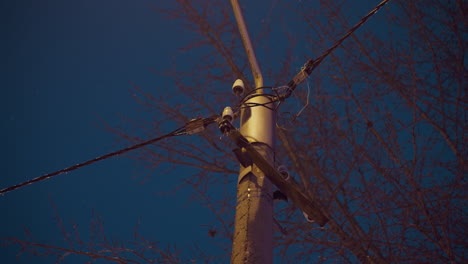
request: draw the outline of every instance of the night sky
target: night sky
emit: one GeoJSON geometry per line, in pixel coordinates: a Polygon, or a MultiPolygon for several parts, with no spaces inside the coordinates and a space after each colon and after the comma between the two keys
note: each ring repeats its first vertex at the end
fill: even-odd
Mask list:
{"type": "MultiPolygon", "coordinates": [[[[178,22],[168,20],[150,8],[149,2],[166,9],[172,1],[122,0],[46,0],[17,0],[0,2],[1,54],[1,136],[3,140],[0,189],[128,146],[105,127],[128,127],[122,117],[134,120],[150,120],[154,118],[143,112],[132,98],[132,82],[153,93],[166,93],[173,84],[167,78],[153,74],[149,69],[162,71],[172,63],[172,54],[190,42],[191,34],[182,30],[178,22]]],[[[212,239],[208,233],[210,225],[216,221],[207,209],[192,201],[188,190],[182,190],[173,195],[161,197],[156,193],[174,189],[185,169],[178,169],[171,174],[151,178],[143,184],[138,180],[152,173],[158,174],[158,170],[148,170],[136,161],[123,156],[103,161],[17,190],[0,197],[1,222],[0,237],[26,238],[25,229],[32,235],[28,240],[55,245],[63,245],[63,239],[56,215],[62,217],[64,226],[69,227],[76,223],[83,238],[89,235],[89,224],[95,215],[100,215],[107,235],[123,241],[131,238],[136,224],[145,236],[170,245],[190,246],[193,241],[210,246],[212,239]]],[[[53,259],[25,256],[17,259],[18,246],[0,247],[1,263],[53,263],[53,259]]],[[[356,17],[364,15],[374,3],[356,7],[356,17]]],[[[67,257],[63,263],[82,263],[83,259],[67,257]]],[[[167,127],[166,131],[154,131],[155,135],[164,135],[177,127],[167,127]]]]}
{"type": "MultiPolygon", "coordinates": [[[[104,127],[126,126],[121,115],[137,120],[146,118],[132,98],[132,87],[129,82],[155,87],[155,82],[166,88],[172,84],[150,72],[149,68],[163,70],[170,62],[170,56],[177,48],[172,42],[183,42],[185,37],[174,34],[175,24],[167,27],[167,21],[148,6],[149,1],[118,0],[46,1],[1,1],[2,60],[1,135],[4,140],[2,155],[2,188],[69,166],[126,146],[123,142],[116,142],[117,136],[107,131],[104,127]]],[[[161,180],[140,184],[137,177],[149,172],[138,167],[136,162],[124,157],[110,159],[12,192],[0,198],[0,207],[3,215],[0,236],[25,238],[24,229],[29,229],[34,241],[62,245],[60,230],[55,219],[54,206],[67,227],[77,224],[84,239],[88,233],[93,213],[101,216],[108,237],[125,240],[132,237],[133,228],[139,223],[141,232],[164,243],[181,242],[180,236],[191,238],[185,242],[188,246],[192,240],[202,241],[208,239],[206,224],[210,222],[208,211],[191,201],[185,191],[162,199],[154,193],[175,187],[176,180],[169,175],[161,180]]],[[[1,263],[45,263],[43,257],[15,259],[18,247],[0,247],[1,263]]],[[[81,263],[78,257],[77,262],[66,261],[63,263],[81,263]]],[[[161,135],[175,128],[168,127],[161,135]]]]}

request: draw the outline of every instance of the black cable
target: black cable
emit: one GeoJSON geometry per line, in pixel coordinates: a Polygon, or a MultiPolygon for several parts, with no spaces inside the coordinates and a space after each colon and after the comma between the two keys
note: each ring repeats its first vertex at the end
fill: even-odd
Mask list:
{"type": "MultiPolygon", "coordinates": [[[[264,87],[260,87],[253,89],[247,93],[247,94],[243,96],[239,103],[235,108],[239,108],[243,103],[251,98],[251,96],[252,96],[256,95],[258,90],[265,89],[270,89],[274,90],[274,88],[269,86],[262,86],[264,87]]],[[[259,94],[256,96],[260,95],[264,95],[262,94],[259,94]]]]}
{"type": "Polygon", "coordinates": [[[381,8],[391,0],[384,0],[380,3],[356,24],[345,34],[332,46],[328,49],[319,57],[315,59],[311,59],[307,61],[302,70],[297,74],[294,77],[287,85],[289,88],[285,95],[281,95],[281,100],[288,98],[292,93],[296,87],[298,85],[303,82],[322,61],[341,44],[346,39],[352,34],[362,25],[373,15],[381,8]]]}
{"type": "MultiPolygon", "coordinates": [[[[151,139],[123,149],[112,152],[78,164],[71,166],[67,168],[50,173],[43,175],[38,177],[16,185],[11,186],[0,190],[0,194],[2,195],[6,193],[25,186],[30,184],[44,180],[60,174],[75,170],[82,167],[102,160],[134,150],[156,142],[169,137],[180,135],[186,130],[185,126],[184,126],[166,135],[151,139]]],[[[207,124],[207,125],[214,122],[213,117],[205,119],[207,124]]]]}
{"type": "Polygon", "coordinates": [[[259,87],[252,90],[242,97],[238,104],[233,108],[233,110],[236,114],[240,109],[243,109],[253,107],[261,106],[265,107],[270,110],[275,110],[267,105],[277,102],[279,102],[279,95],[278,93],[275,89],[275,87],[267,86],[262,86],[264,87],[259,87]],[[259,96],[265,96],[270,98],[271,100],[270,102],[262,103],[256,103],[250,102],[246,103],[246,101],[259,96]],[[275,92],[275,94],[259,93],[256,92],[261,89],[270,89],[275,92]]]}
{"type": "MultiPolygon", "coordinates": [[[[242,108],[242,104],[253,96],[268,96],[276,98],[270,102],[262,104],[254,103],[249,104],[247,107],[251,107],[262,106],[272,110],[273,109],[266,105],[276,102],[281,101],[289,97],[297,86],[305,80],[320,63],[357,29],[363,24],[382,7],[390,0],[384,0],[379,4],[365,16],[342,37],[331,47],[315,60],[311,59],[307,61],[304,67],[287,85],[289,88],[284,95],[279,96],[273,87],[259,87],[251,91],[241,99],[241,100],[235,111],[240,108],[242,108]],[[259,90],[267,88],[272,89],[278,95],[274,96],[270,94],[263,94],[255,95],[254,93],[259,90]]],[[[4,194],[27,185],[47,179],[60,174],[75,170],[82,167],[114,156],[119,155],[138,148],[151,144],[168,137],[186,134],[185,126],[166,135],[159,137],[113,152],[104,155],[72,166],[61,170],[46,174],[22,183],[5,188],[0,190],[0,194],[4,194]]],[[[212,117],[210,118],[203,119],[203,126],[216,122],[217,117],[212,117]]]]}
{"type": "Polygon", "coordinates": [[[276,101],[272,101],[264,103],[256,103],[252,102],[244,103],[243,106],[240,107],[240,109],[244,109],[248,108],[261,106],[273,111],[277,108],[276,107],[272,108],[273,107],[267,106],[278,101],[274,100],[276,101]]]}

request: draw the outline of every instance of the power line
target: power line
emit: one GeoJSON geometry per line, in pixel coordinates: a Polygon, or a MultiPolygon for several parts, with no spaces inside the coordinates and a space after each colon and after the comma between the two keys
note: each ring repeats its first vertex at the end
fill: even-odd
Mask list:
{"type": "Polygon", "coordinates": [[[134,145],[129,147],[125,148],[100,156],[78,164],[56,171],[52,172],[18,184],[0,190],[0,196],[6,193],[31,184],[48,179],[55,176],[75,170],[80,168],[94,163],[100,161],[110,158],[114,156],[120,155],[133,150],[152,144],[166,138],[175,136],[184,135],[191,135],[199,132],[203,130],[207,126],[212,123],[216,122],[218,117],[216,115],[208,118],[204,118],[193,119],[184,126],[173,131],[165,135],[148,140],[134,145]]]}
{"type": "Polygon", "coordinates": [[[234,108],[235,112],[241,108],[260,106],[271,108],[266,105],[277,102],[281,103],[285,99],[291,96],[296,87],[304,81],[321,62],[339,46],[352,34],[361,26],[373,15],[386,4],[391,0],[384,0],[380,3],[365,16],[356,24],[351,28],[339,39],[319,57],[315,59],[309,59],[299,73],[298,72],[290,82],[286,85],[278,87],[263,86],[252,90],[243,97],[240,101],[238,105],[234,108]],[[271,89],[275,94],[264,94],[262,95],[271,98],[271,102],[266,103],[262,104],[250,104],[245,102],[255,96],[259,96],[256,92],[262,89],[271,89]],[[244,104],[244,107],[240,106],[244,104]],[[281,92],[278,90],[282,90],[281,92]]]}
{"type": "MultiPolygon", "coordinates": [[[[191,135],[200,132],[209,124],[214,123],[219,119],[217,115],[204,119],[200,118],[191,120],[185,126],[175,130],[169,134],[148,140],[129,147],[106,154],[84,162],[50,173],[38,177],[19,184],[8,187],[0,190],[0,195],[39,181],[45,180],[63,173],[69,172],[105,159],[131,151],[156,142],[169,137],[181,135],[191,135]]],[[[247,104],[246,107],[262,106],[267,107],[267,104],[282,101],[290,96],[296,87],[306,79],[318,65],[346,39],[352,34],[373,15],[382,7],[390,1],[388,0],[384,0],[380,3],[356,24],[332,46],[317,58],[308,60],[302,69],[287,85],[288,89],[282,94],[278,94],[274,87],[261,87],[254,90],[265,88],[271,88],[275,93],[275,95],[272,94],[268,95],[272,100],[271,102],[260,104],[247,104]]],[[[250,97],[255,96],[252,91],[241,100],[240,105],[244,103],[250,97]]]]}
{"type": "Polygon", "coordinates": [[[294,77],[287,85],[289,88],[285,94],[281,96],[281,100],[288,98],[292,93],[296,87],[298,85],[303,82],[322,61],[339,46],[341,45],[343,41],[349,37],[352,34],[362,25],[373,15],[386,4],[391,0],[384,0],[380,3],[365,16],[356,24],[351,28],[349,29],[347,33],[343,35],[340,39],[335,42],[335,44],[325,51],[322,55],[315,59],[309,59],[299,73],[294,76],[294,77]]]}
{"type": "Polygon", "coordinates": [[[117,156],[136,149],[152,144],[166,138],[183,135],[192,135],[198,133],[202,131],[209,125],[218,121],[219,115],[214,115],[207,118],[199,118],[193,119],[186,123],[186,125],[171,132],[165,135],[158,137],[115,151],[74,165],[66,168],[49,173],[43,175],[21,183],[0,190],[0,195],[4,195],[4,194],[37,182],[45,180],[61,174],[69,172],[80,168],[112,157],[117,156]]]}
{"type": "Polygon", "coordinates": [[[156,142],[163,139],[173,136],[175,136],[179,129],[166,135],[151,139],[147,141],[139,143],[135,145],[119,150],[100,156],[78,164],[56,171],[35,178],[16,185],[11,186],[0,190],[0,194],[4,194],[6,193],[33,183],[48,179],[55,176],[78,169],[87,165],[115,156],[120,155],[127,152],[156,142]]]}

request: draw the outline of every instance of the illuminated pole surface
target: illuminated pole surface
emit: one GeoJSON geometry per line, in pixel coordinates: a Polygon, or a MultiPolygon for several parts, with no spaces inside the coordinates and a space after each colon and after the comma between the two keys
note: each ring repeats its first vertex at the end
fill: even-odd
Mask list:
{"type": "MultiPolygon", "coordinates": [[[[235,220],[235,226],[231,259],[231,264],[247,264],[260,263],[268,264],[272,263],[273,249],[273,230],[272,226],[273,212],[273,208],[272,185],[259,168],[254,165],[246,167],[241,166],[238,183],[237,194],[237,202],[235,220]]],[[[274,124],[275,112],[259,105],[255,107],[245,108],[241,111],[240,130],[241,134],[249,140],[255,147],[269,162],[273,163],[274,157],[274,124]]],[[[242,39],[249,61],[254,78],[256,88],[263,87],[263,80],[239,5],[237,0],[231,0],[231,2],[242,39]]],[[[262,104],[270,102],[269,98],[265,96],[256,96],[246,101],[246,103],[253,103],[262,104]]],[[[263,94],[263,89],[257,89],[257,95],[263,94]]]]}

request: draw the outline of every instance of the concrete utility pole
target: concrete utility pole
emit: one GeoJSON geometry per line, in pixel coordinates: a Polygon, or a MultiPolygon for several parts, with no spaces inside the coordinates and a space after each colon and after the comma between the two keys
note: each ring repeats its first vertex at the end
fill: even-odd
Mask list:
{"type": "MultiPolygon", "coordinates": [[[[245,167],[241,165],[238,181],[236,214],[231,263],[235,264],[239,263],[246,264],[260,263],[267,264],[272,263],[273,249],[273,230],[272,226],[273,216],[273,205],[272,184],[265,175],[256,165],[252,165],[245,167]]],[[[275,112],[263,106],[257,106],[242,109],[240,119],[240,132],[271,165],[274,160],[274,134],[275,112]]],[[[231,0],[235,16],[254,78],[256,88],[263,87],[263,80],[242,14],[237,0],[231,0]]],[[[267,96],[263,96],[263,89],[257,89],[255,95],[244,103],[266,104],[272,101],[267,96]]]]}

